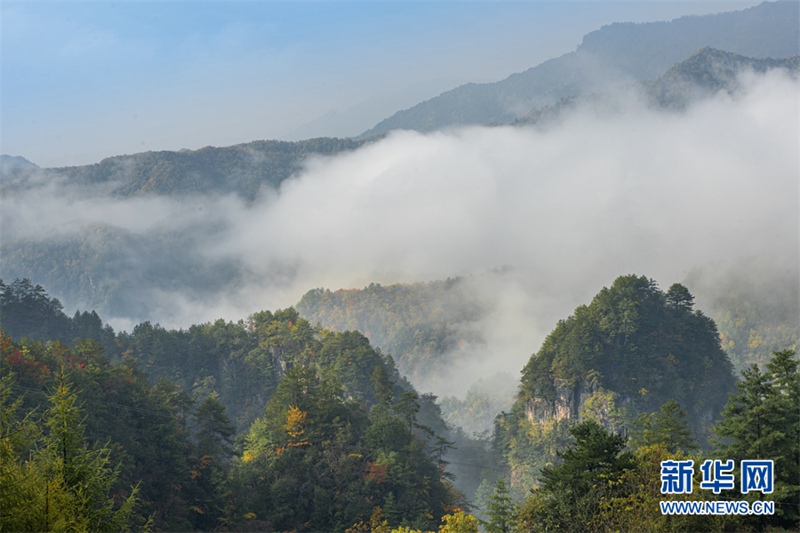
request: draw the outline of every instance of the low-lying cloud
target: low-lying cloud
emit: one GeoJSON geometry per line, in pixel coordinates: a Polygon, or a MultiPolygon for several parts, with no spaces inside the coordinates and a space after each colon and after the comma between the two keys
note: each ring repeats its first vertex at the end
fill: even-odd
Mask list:
{"type": "MultiPolygon", "coordinates": [[[[494,310],[481,325],[487,345],[474,354],[464,378],[422,384],[440,394],[462,393],[476,378],[501,370],[517,374],[554,324],[621,274],[636,273],[655,278],[663,287],[682,279],[695,267],[753,256],[772,256],[776,263],[798,272],[798,82],[779,72],[744,78],[744,89],[733,96],[721,93],[680,113],[649,109],[634,93],[617,95],[616,112],[580,106],[547,127],[477,127],[427,134],[396,132],[349,154],[309,160],[303,172],[284,182],[279,191],[264,191],[259,201],[246,207],[235,197],[174,200],[162,198],[110,199],[93,195],[88,200],[53,183],[3,198],[3,241],[56,237],[90,223],[116,227],[135,240],[178,234],[190,265],[218,265],[227,277],[212,289],[179,283],[142,288],[152,300],[150,320],[172,327],[218,318],[239,319],[254,311],[293,305],[311,287],[350,288],[368,284],[433,280],[509,266],[509,272],[480,290],[494,310]]],[[[115,326],[127,326],[142,317],[117,314],[115,326]]]]}

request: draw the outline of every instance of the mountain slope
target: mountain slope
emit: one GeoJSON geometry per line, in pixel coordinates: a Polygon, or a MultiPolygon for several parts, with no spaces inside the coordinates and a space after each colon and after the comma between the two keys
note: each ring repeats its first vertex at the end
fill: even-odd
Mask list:
{"type": "Polygon", "coordinates": [[[558,323],[523,369],[517,401],[509,414],[503,416],[498,427],[498,441],[506,443],[504,455],[512,471],[512,478],[530,486],[546,462],[555,460],[554,450],[568,439],[568,427],[577,420],[594,419],[613,431],[622,432],[634,426],[637,414],[657,411],[666,401],[675,400],[686,410],[688,425],[703,444],[708,441],[710,421],[717,419],[735,385],[731,362],[721,348],[716,324],[701,312],[693,309],[694,297],[684,286],[676,283],[663,293],[654,281],[642,276],[629,275],[617,278],[611,286],[600,291],[589,305],[580,305],[572,315],[558,323]]]}
{"type": "MultiPolygon", "coordinates": [[[[721,90],[733,95],[741,89],[740,76],[747,72],[762,74],[773,69],[782,69],[795,77],[800,71],[800,56],[796,55],[785,58],[771,58],[757,59],[707,47],[697,51],[685,60],[675,65],[656,78],[632,85],[633,88],[640,88],[643,96],[648,104],[666,109],[677,110],[685,109],[691,102],[712,96],[721,90]]],[[[554,104],[534,109],[521,118],[514,120],[513,125],[542,124],[556,120],[564,114],[580,106],[598,109],[611,110],[618,106],[619,94],[626,94],[621,92],[606,91],[598,93],[563,98],[554,104]]]]}
{"type": "Polygon", "coordinates": [[[0,168],[0,183],[10,183],[1,192],[12,192],[17,188],[22,188],[33,175],[45,177],[50,180],[59,179],[70,185],[104,186],[112,196],[129,197],[151,194],[161,195],[214,194],[234,193],[251,202],[263,186],[277,188],[281,182],[302,169],[308,157],[332,155],[358,148],[364,142],[347,139],[319,138],[295,142],[279,141],[258,141],[227,147],[207,147],[197,150],[148,152],[110,157],[91,165],[50,169],[27,168],[28,173],[17,167],[13,174],[4,167],[0,168]]]}
{"type": "Polygon", "coordinates": [[[577,50],[495,83],[463,85],[387,118],[359,137],[366,138],[397,129],[409,129],[425,132],[453,126],[509,122],[533,108],[551,104],[563,98],[604,90],[621,83],[653,78],[702,47],[712,47],[755,58],[782,57],[798,54],[798,4],[794,2],[766,2],[747,10],[703,16],[684,17],[668,22],[611,24],[585,36],[577,50]]]}
{"type": "Polygon", "coordinates": [[[722,51],[707,47],[700,50],[684,61],[674,66],[657,78],[642,84],[650,100],[663,107],[684,108],[692,98],[713,94],[721,90],[733,93],[739,88],[739,75],[747,71],[762,73],[772,69],[784,69],[793,74],[800,72],[800,56],[796,55],[779,59],[767,58],[759,59],[722,51]]]}

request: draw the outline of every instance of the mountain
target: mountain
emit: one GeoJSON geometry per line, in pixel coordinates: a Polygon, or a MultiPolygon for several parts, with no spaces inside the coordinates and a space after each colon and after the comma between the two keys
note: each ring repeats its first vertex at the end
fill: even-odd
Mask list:
{"type": "MultiPolygon", "coordinates": [[[[160,195],[219,194],[234,193],[251,202],[263,186],[277,188],[283,180],[300,171],[308,157],[326,156],[357,149],[364,141],[332,138],[319,138],[295,142],[279,141],[258,141],[227,147],[208,147],[192,150],[148,152],[110,157],[91,165],[40,170],[36,167],[17,167],[42,173],[51,180],[58,179],[69,185],[105,186],[109,195],[123,198],[144,195],[160,195]]],[[[9,192],[24,187],[31,174],[18,171],[10,175],[5,168],[0,168],[0,183],[8,183],[0,192],[9,192]]]]}
{"type": "MultiPolygon", "coordinates": [[[[44,217],[11,216],[12,208],[3,211],[0,274],[4,279],[31,278],[47,285],[69,309],[93,308],[105,316],[136,323],[161,312],[160,317],[179,315],[182,306],[212,305],[233,295],[257,275],[253,268],[232,255],[210,253],[212,244],[227,237],[226,217],[216,210],[220,196],[235,195],[244,201],[243,207],[255,205],[260,191],[278,190],[284,181],[300,172],[311,159],[354,151],[373,140],[322,138],[299,141],[258,141],[227,147],[208,147],[197,150],[149,152],[111,157],[92,165],[47,169],[33,168],[14,158],[16,168],[0,171],[0,199],[15,207],[53,202],[54,209],[84,201],[87,210],[101,210],[107,201],[125,211],[129,218],[80,217],[71,206],[56,225],[43,230],[30,229],[44,217]],[[177,202],[169,216],[152,214],[164,212],[163,206],[148,201],[156,197],[169,197],[177,202]],[[202,213],[201,218],[187,225],[190,214],[202,213]],[[117,202],[135,198],[137,202],[117,202]]],[[[496,87],[508,89],[506,103],[526,101],[505,117],[522,116],[518,123],[538,122],[555,116],[580,100],[574,94],[589,90],[598,105],[607,105],[590,58],[619,49],[623,40],[646,30],[672,37],[705,28],[723,44],[722,29],[740,25],[743,35],[765,24],[774,24],[775,30],[764,31],[761,48],[742,36],[742,45],[761,53],[786,52],[766,44],[786,42],[783,15],[797,14],[796,4],[763,4],[750,10],[706,17],[691,17],[667,23],[611,25],[587,36],[578,51],[550,61],[498,84],[465,86],[468,93],[498,104],[496,87]],[[539,97],[552,103],[537,108],[519,96],[535,85],[539,97]],[[565,83],[569,84],[571,97],[563,98],[565,83]]],[[[652,80],[642,84],[657,104],[680,109],[689,99],[725,88],[734,92],[736,73],[742,69],[761,71],[775,67],[798,68],[798,57],[783,59],[749,57],[709,48],[695,49],[653,74],[654,66],[638,60],[632,50],[611,61],[652,80]]],[[[490,122],[496,117],[477,104],[453,108],[470,115],[469,121],[490,122]]],[[[271,265],[274,278],[292,278],[292,265],[271,265]]],[[[417,336],[414,352],[424,360],[430,340],[417,336]]],[[[425,118],[431,129],[439,126],[438,106],[425,118]]],[[[617,77],[620,69],[604,71],[616,83],[631,83],[629,77],[617,77]]],[[[423,116],[426,110],[419,106],[411,108],[423,116]]]]}
{"type": "MultiPolygon", "coordinates": [[[[677,110],[685,109],[691,102],[711,96],[722,90],[732,95],[741,89],[740,77],[744,72],[764,73],[772,69],[782,69],[795,76],[800,72],[800,56],[796,55],[785,58],[754,58],[706,47],[697,51],[685,60],[675,65],[656,78],[642,82],[631,84],[631,88],[639,88],[649,105],[666,109],[677,110]]],[[[613,90],[563,98],[554,104],[534,109],[522,117],[513,121],[513,125],[544,124],[556,120],[565,113],[575,109],[578,105],[596,109],[613,110],[618,104],[618,96],[613,90]]]]}
{"type": "Polygon", "coordinates": [[[324,327],[336,331],[352,329],[364,332],[367,337],[384,352],[393,356],[401,372],[417,384],[433,368],[451,363],[444,354],[460,351],[463,345],[482,342],[471,330],[486,313],[486,303],[470,288],[468,279],[456,278],[425,283],[382,285],[373,283],[363,289],[337,290],[314,289],[305,294],[297,305],[298,312],[312,323],[319,323],[324,327]]]}
{"type": "Polygon", "coordinates": [[[15,169],[28,169],[39,168],[38,166],[25,158],[20,156],[13,156],[5,154],[0,154],[0,169],[4,172],[15,169]]]}
{"type": "Polygon", "coordinates": [[[644,90],[652,102],[662,107],[683,108],[692,99],[706,95],[710,95],[722,90],[732,93],[739,89],[739,75],[746,71],[762,73],[772,69],[784,69],[793,74],[800,72],[800,56],[796,55],[785,58],[754,58],[706,47],[700,50],[684,61],[674,66],[657,78],[643,83],[644,90]]]}
{"type": "Polygon", "coordinates": [[[718,331],[714,322],[694,307],[694,297],[683,285],[675,283],[664,293],[654,281],[643,276],[628,275],[617,278],[611,286],[601,290],[588,305],[580,305],[572,315],[558,323],[523,369],[516,403],[500,422],[498,441],[507,443],[505,456],[514,478],[533,484],[541,467],[553,459],[553,444],[561,445],[568,440],[567,428],[576,420],[594,419],[615,432],[624,432],[634,427],[638,414],[658,411],[665,402],[675,400],[686,412],[688,425],[704,446],[708,441],[710,423],[718,417],[735,385],[731,362],[720,346],[718,331]]]}
{"type": "Polygon", "coordinates": [[[702,16],[683,17],[669,22],[636,23],[616,23],[587,34],[576,51],[551,60],[495,83],[463,85],[410,108],[397,112],[360,136],[366,138],[398,129],[407,129],[426,132],[454,126],[510,122],[534,108],[552,104],[563,98],[602,91],[623,83],[654,78],[700,49],[710,47],[755,58],[782,57],[798,54],[798,2],[766,2],[746,10],[702,16]]]}
{"type": "Polygon", "coordinates": [[[14,156],[3,154],[0,157],[0,186],[7,182],[11,182],[20,177],[26,175],[31,171],[38,169],[38,166],[25,158],[20,156],[14,156]]]}
{"type": "Polygon", "coordinates": [[[470,495],[476,491],[488,455],[483,446],[446,425],[432,395],[420,394],[398,373],[391,358],[372,347],[368,339],[356,331],[333,332],[313,327],[292,309],[256,312],[245,321],[198,324],[184,330],[167,330],[148,321],[117,335],[93,312],[67,317],[42,287],[27,280],[0,282],[0,412],[6,425],[8,400],[28,413],[47,406],[46,394],[66,372],[76,391],[75,400],[86,405],[85,425],[89,442],[105,444],[122,462],[123,481],[139,482],[144,516],[153,515],[155,529],[165,531],[215,531],[225,517],[240,530],[279,531],[344,531],[350,525],[369,520],[375,506],[381,506],[393,526],[406,519],[430,529],[452,505],[464,505],[451,480],[455,474],[460,489],[470,495]]]}

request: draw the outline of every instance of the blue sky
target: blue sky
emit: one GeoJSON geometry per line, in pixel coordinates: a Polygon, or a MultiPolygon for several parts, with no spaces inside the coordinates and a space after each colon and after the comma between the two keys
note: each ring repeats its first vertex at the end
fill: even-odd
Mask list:
{"type": "Polygon", "coordinates": [[[221,146],[261,139],[302,137],[304,132],[328,135],[355,135],[396,111],[467,81],[495,81],[575,49],[584,34],[611,22],[666,20],[683,15],[741,9],[759,2],[456,2],[2,2],[2,153],[23,156],[44,167],[97,162],[106,156],[152,150],[221,146]]]}

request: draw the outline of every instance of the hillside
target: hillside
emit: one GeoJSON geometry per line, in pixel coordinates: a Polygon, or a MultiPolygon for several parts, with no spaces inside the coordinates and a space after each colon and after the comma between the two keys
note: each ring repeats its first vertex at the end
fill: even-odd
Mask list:
{"type": "MultiPolygon", "coordinates": [[[[433,396],[419,394],[396,372],[391,358],[384,356],[359,332],[317,330],[292,309],[259,312],[237,323],[219,321],[191,326],[188,330],[169,330],[144,322],[128,333],[115,334],[94,312],[65,317],[57,300],[26,279],[0,285],[0,414],[2,418],[4,474],[0,478],[4,508],[16,509],[24,490],[36,491],[53,445],[48,438],[39,443],[37,410],[53,418],[47,402],[69,407],[71,439],[78,444],[63,453],[80,462],[84,447],[99,449],[121,467],[117,475],[108,474],[109,497],[128,493],[137,482],[133,507],[123,514],[143,523],[150,515],[157,530],[177,531],[225,529],[233,524],[247,530],[341,531],[360,522],[368,522],[376,505],[385,509],[390,525],[412,524],[429,529],[441,519],[447,505],[460,505],[464,497],[453,488],[452,479],[470,496],[478,486],[487,451],[444,423],[433,396]],[[6,438],[7,424],[22,430],[31,443],[6,438]],[[14,475],[25,473],[26,483],[6,485],[6,460],[14,475]],[[33,442],[49,451],[23,460],[33,442]],[[49,394],[58,387],[60,397],[49,394]]],[[[33,524],[47,524],[51,513],[65,515],[67,507],[48,508],[44,496],[26,499],[33,524]]]]}
{"type": "Polygon", "coordinates": [[[663,293],[651,279],[630,275],[618,278],[610,287],[602,289],[589,304],[578,307],[572,315],[558,323],[523,369],[517,400],[511,412],[500,421],[498,440],[507,444],[504,453],[516,483],[533,483],[545,462],[553,460],[554,449],[568,442],[568,429],[575,420],[594,419],[615,432],[624,432],[631,429],[638,414],[658,411],[665,402],[675,399],[686,412],[686,422],[701,443],[707,444],[710,424],[718,417],[735,383],[732,365],[720,346],[719,335],[713,321],[692,307],[694,298],[684,286],[676,283],[663,293]]]}
{"type": "Polygon", "coordinates": [[[486,309],[476,293],[470,294],[465,280],[457,278],[444,281],[386,286],[371,284],[363,289],[334,291],[318,289],[307,292],[296,306],[303,318],[336,331],[353,329],[364,332],[377,347],[394,357],[400,371],[415,382],[432,368],[441,366],[447,353],[459,350],[465,343],[481,341],[469,328],[484,316],[486,309]]]}
{"type": "Polygon", "coordinates": [[[702,48],[710,47],[754,58],[783,57],[799,54],[797,35],[800,29],[797,2],[764,2],[758,6],[740,11],[703,16],[683,17],[669,22],[635,23],[619,23],[606,26],[585,36],[581,44],[576,50],[494,83],[463,85],[410,108],[396,113],[362,134],[361,139],[399,129],[407,129],[426,132],[454,126],[512,122],[534,108],[550,105],[562,99],[606,90],[624,83],[652,79],[702,48]]]}
{"type": "Polygon", "coordinates": [[[782,69],[794,75],[800,72],[800,56],[796,55],[782,59],[766,58],[754,58],[706,47],[698,51],[687,59],[674,66],[658,77],[642,84],[646,95],[654,104],[666,108],[683,108],[694,100],[723,91],[732,94],[740,90],[739,76],[744,73],[764,73],[773,69],[782,69]]]}
{"type": "Polygon", "coordinates": [[[364,143],[347,139],[318,138],[301,141],[258,141],[227,147],[207,147],[195,150],[148,152],[110,157],[91,165],[40,170],[36,167],[15,167],[12,174],[5,166],[0,167],[0,184],[7,183],[0,193],[8,194],[24,187],[31,178],[63,181],[64,185],[101,187],[104,194],[125,198],[143,195],[162,195],[179,196],[205,194],[235,194],[247,201],[253,201],[262,187],[277,189],[283,181],[302,169],[307,157],[326,156],[356,149],[364,143]]]}
{"type": "MultiPolygon", "coordinates": [[[[690,104],[699,102],[722,91],[730,95],[735,95],[741,91],[741,75],[762,74],[774,69],[780,69],[796,77],[800,70],[800,56],[796,55],[781,59],[769,58],[759,59],[705,47],[673,66],[656,78],[628,85],[627,90],[640,92],[647,105],[671,111],[683,110],[690,104]]],[[[534,109],[520,118],[513,121],[514,126],[554,124],[567,113],[580,107],[612,112],[619,107],[619,94],[628,94],[624,91],[608,91],[563,98],[554,104],[534,109]]]]}

